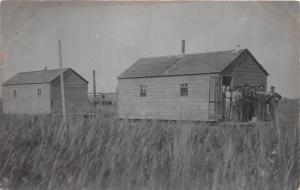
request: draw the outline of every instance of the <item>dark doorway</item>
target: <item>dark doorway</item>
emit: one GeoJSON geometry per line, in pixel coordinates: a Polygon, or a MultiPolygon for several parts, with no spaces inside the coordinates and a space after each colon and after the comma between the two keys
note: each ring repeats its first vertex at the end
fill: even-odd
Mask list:
{"type": "Polygon", "coordinates": [[[229,110],[230,110],[230,108],[226,108],[227,107],[232,107],[229,105],[231,105],[230,103],[226,103],[228,100],[228,98],[231,102],[231,94],[230,96],[229,94],[230,98],[228,97],[226,96],[228,96],[226,92],[229,87],[230,92],[232,88],[232,77],[230,76],[223,76],[222,79],[222,98],[223,96],[222,103],[222,118],[225,119],[230,119],[230,113],[231,111],[228,111],[229,110]],[[225,113],[227,112],[228,112],[229,113],[225,113]],[[226,112],[226,110],[227,109],[227,110],[226,112]]]}
{"type": "Polygon", "coordinates": [[[232,81],[232,77],[230,76],[223,76],[222,84],[223,86],[227,86],[231,87],[232,81]]]}

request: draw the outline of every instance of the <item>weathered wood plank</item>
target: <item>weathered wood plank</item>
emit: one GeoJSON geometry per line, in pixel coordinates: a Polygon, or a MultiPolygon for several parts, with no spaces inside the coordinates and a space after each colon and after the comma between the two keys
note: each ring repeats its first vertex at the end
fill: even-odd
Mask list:
{"type": "Polygon", "coordinates": [[[140,119],[161,119],[176,120],[180,119],[185,120],[207,120],[208,114],[208,83],[209,75],[196,75],[194,76],[187,76],[165,77],[149,78],[131,79],[119,80],[118,91],[118,101],[119,115],[121,118],[140,119]],[[180,84],[188,83],[188,96],[180,96],[180,84]],[[139,92],[140,85],[147,85],[147,97],[140,97],[139,92]]]}
{"type": "MultiPolygon", "coordinates": [[[[74,73],[72,72],[66,72],[64,76],[65,100],[66,98],[66,112],[68,113],[81,112],[86,112],[88,109],[88,86],[86,82],[84,81],[74,73]]],[[[59,78],[51,83],[51,100],[52,104],[51,108],[51,112],[56,113],[61,113],[62,111],[61,94],[60,87],[60,83],[59,78]]]]}
{"type": "Polygon", "coordinates": [[[43,84],[31,84],[15,85],[3,86],[3,112],[5,113],[28,114],[45,114],[50,113],[50,85],[49,83],[45,83],[43,84]],[[39,97],[38,93],[38,89],[41,89],[41,94],[39,97]],[[16,97],[14,97],[14,90],[16,90],[16,97]]]}

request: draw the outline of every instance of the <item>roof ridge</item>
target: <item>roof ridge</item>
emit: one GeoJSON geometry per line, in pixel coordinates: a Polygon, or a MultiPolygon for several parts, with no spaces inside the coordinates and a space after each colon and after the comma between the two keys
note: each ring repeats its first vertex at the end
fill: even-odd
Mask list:
{"type": "Polygon", "coordinates": [[[144,59],[157,58],[171,58],[176,56],[180,56],[180,54],[176,55],[169,55],[155,56],[143,57],[139,59],[144,59]]]}
{"type": "Polygon", "coordinates": [[[139,58],[141,59],[156,58],[162,58],[167,57],[165,58],[170,57],[170,58],[173,57],[179,57],[193,55],[205,54],[214,53],[220,53],[231,52],[231,51],[235,53],[244,51],[245,50],[247,49],[245,48],[241,48],[243,49],[239,49],[238,51],[235,49],[222,50],[214,51],[202,52],[196,53],[184,54],[186,55],[178,54],[169,55],[153,56],[139,58]]]}
{"type": "MultiPolygon", "coordinates": [[[[15,74],[29,73],[38,72],[50,71],[61,70],[59,69],[48,69],[50,70],[46,69],[48,70],[41,70],[31,71],[19,72],[15,74]]],[[[71,68],[67,67],[65,68],[61,68],[65,70],[66,68],[66,70],[71,68]]]]}

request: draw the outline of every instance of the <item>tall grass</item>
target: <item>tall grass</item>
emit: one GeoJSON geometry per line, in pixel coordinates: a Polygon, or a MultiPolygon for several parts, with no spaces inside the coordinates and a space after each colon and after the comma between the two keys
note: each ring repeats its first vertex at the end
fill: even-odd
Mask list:
{"type": "Polygon", "coordinates": [[[112,113],[102,113],[93,118],[74,117],[70,118],[67,125],[63,125],[59,116],[24,116],[4,115],[0,117],[0,178],[8,178],[10,189],[75,190],[92,189],[120,189],[124,190],[147,189],[159,190],[163,189],[240,190],[296,189],[297,157],[296,151],[297,139],[297,118],[295,114],[284,112],[280,115],[277,127],[269,123],[261,124],[221,124],[211,125],[203,123],[155,121],[119,121],[112,113]]]}

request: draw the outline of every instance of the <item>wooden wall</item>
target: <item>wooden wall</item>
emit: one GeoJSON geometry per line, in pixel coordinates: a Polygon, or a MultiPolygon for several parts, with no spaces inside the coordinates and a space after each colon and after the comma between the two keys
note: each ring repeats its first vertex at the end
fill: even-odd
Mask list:
{"type": "MultiPolygon", "coordinates": [[[[69,113],[77,113],[86,112],[88,109],[88,83],[86,82],[81,78],[73,72],[69,70],[64,73],[64,83],[65,91],[66,111],[69,113]]],[[[60,77],[59,77],[51,83],[51,102],[52,100],[51,107],[51,112],[54,113],[62,113],[61,92],[60,81],[60,77]]]]}
{"type": "Polygon", "coordinates": [[[49,83],[45,83],[43,84],[33,84],[15,85],[3,86],[3,112],[6,113],[29,114],[43,114],[50,113],[50,85],[49,83]],[[41,89],[41,96],[38,96],[38,89],[41,89]],[[14,98],[14,94],[13,91],[16,90],[17,94],[16,98],[14,98]]]}
{"type": "Polygon", "coordinates": [[[118,112],[120,118],[137,119],[152,119],[175,120],[208,120],[209,76],[211,75],[190,75],[188,76],[156,77],[150,78],[123,79],[119,79],[118,84],[118,112]],[[188,96],[180,96],[180,84],[187,83],[188,85],[188,96]],[[140,97],[140,92],[139,85],[147,85],[147,97],[140,97]]]}
{"type": "Polygon", "coordinates": [[[267,87],[267,76],[266,74],[256,62],[255,59],[248,53],[246,52],[229,67],[223,72],[223,74],[232,76],[233,78],[233,87],[237,85],[241,85],[242,86],[246,83],[247,83],[254,86],[265,85],[263,86],[267,87]]]}

